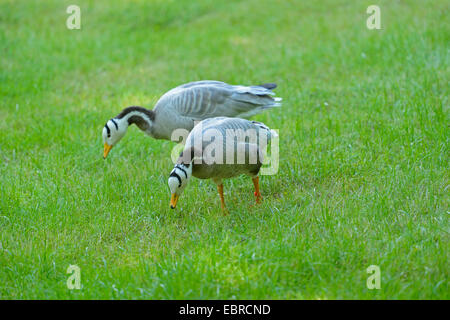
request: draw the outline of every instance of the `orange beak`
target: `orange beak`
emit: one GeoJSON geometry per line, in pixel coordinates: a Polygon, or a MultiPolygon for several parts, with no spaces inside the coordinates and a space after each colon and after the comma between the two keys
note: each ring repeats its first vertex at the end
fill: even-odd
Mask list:
{"type": "Polygon", "coordinates": [[[174,209],[176,206],[179,196],[175,194],[172,194],[170,202],[170,205],[171,209],[174,209]]]}
{"type": "Polygon", "coordinates": [[[105,160],[107,156],[112,148],[113,147],[107,144],[108,143],[104,143],[104,150],[103,157],[105,160]]]}

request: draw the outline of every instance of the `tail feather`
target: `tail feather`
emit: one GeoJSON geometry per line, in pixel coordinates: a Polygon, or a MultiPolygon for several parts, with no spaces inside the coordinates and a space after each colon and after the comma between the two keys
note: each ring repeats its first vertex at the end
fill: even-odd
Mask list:
{"type": "Polygon", "coordinates": [[[235,86],[235,93],[230,97],[237,102],[242,103],[248,104],[252,108],[244,108],[248,109],[237,116],[247,118],[257,114],[267,109],[275,107],[280,107],[281,105],[282,98],[278,97],[274,97],[276,92],[270,91],[278,86],[274,83],[268,83],[257,86],[252,86],[248,87],[244,86],[235,86]]]}
{"type": "Polygon", "coordinates": [[[262,129],[266,130],[268,134],[268,138],[270,139],[272,138],[276,138],[278,137],[278,133],[274,130],[269,128],[268,126],[261,122],[256,121],[252,121],[252,123],[262,129]]]}
{"type": "Polygon", "coordinates": [[[257,86],[263,87],[267,89],[272,90],[276,88],[277,86],[277,84],[275,83],[264,83],[266,84],[261,84],[257,86]]]}

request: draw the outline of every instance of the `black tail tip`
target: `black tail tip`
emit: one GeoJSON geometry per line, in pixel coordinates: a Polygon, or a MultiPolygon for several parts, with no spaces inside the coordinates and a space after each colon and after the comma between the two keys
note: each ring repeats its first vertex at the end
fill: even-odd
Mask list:
{"type": "Polygon", "coordinates": [[[276,88],[277,86],[277,84],[275,83],[267,83],[263,84],[258,85],[267,89],[272,90],[276,88]]]}

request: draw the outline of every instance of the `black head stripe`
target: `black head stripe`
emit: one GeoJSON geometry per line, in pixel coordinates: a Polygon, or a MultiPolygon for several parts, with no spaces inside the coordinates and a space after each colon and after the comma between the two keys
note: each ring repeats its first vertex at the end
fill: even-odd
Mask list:
{"type": "Polygon", "coordinates": [[[180,176],[174,171],[172,171],[170,175],[170,177],[176,177],[178,179],[179,183],[179,187],[181,187],[182,182],[180,176]]]}
{"type": "Polygon", "coordinates": [[[107,136],[110,137],[111,136],[110,129],[106,123],[105,126],[105,127],[107,131],[107,136]]]}
{"type": "Polygon", "coordinates": [[[111,120],[114,124],[116,128],[117,131],[118,129],[118,125],[114,119],[111,119],[111,120]]]}
{"type": "Polygon", "coordinates": [[[180,165],[176,165],[175,167],[183,172],[187,180],[187,177],[188,179],[187,173],[180,165]]]}

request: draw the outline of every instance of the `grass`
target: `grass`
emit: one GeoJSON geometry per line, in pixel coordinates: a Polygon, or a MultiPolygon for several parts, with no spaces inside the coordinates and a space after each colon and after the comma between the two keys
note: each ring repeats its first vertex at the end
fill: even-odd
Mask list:
{"type": "Polygon", "coordinates": [[[447,1],[380,1],[382,30],[366,29],[366,9],[374,1],[275,1],[271,0],[215,1],[1,1],[0,13],[0,299],[445,299],[449,299],[449,99],[449,7],[447,1]],[[251,179],[243,177],[225,181],[225,194],[230,214],[223,218],[214,183],[194,179],[180,199],[177,211],[170,210],[167,178],[172,166],[169,155],[175,143],[150,139],[133,126],[105,162],[102,158],[101,130],[106,121],[128,105],[152,106],[162,94],[178,84],[201,79],[215,79],[237,84],[278,83],[277,94],[285,99],[282,108],[253,117],[280,131],[280,169],[277,175],[261,177],[263,204],[254,208],[251,179]],[[81,7],[81,30],[66,29],[66,7],[75,3],[81,7]],[[69,290],[66,285],[68,265],[80,266],[82,290],[69,290]],[[366,285],[368,265],[378,265],[381,270],[381,290],[369,290],[366,285]]]}

